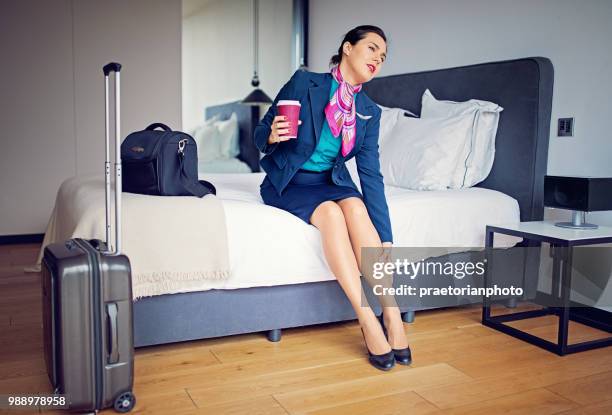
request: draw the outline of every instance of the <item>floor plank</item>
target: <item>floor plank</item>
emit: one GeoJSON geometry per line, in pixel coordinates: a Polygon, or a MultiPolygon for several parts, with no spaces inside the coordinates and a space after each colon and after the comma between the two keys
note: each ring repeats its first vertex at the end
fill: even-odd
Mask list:
{"type": "Polygon", "coordinates": [[[40,287],[40,273],[26,273],[21,275],[9,276],[0,278],[0,289],[7,290],[8,287],[12,287],[18,284],[32,284],[32,288],[35,285],[40,287]]]}
{"type": "MultiPolygon", "coordinates": [[[[368,365],[363,365],[363,358],[352,361],[313,367],[285,372],[279,372],[260,376],[256,379],[245,379],[217,386],[207,387],[194,387],[188,389],[190,395],[198,406],[208,403],[220,403],[231,402],[238,395],[242,399],[259,397],[274,393],[284,393],[297,391],[318,386],[336,384],[348,379],[362,379],[367,377],[376,378],[386,374],[368,365]]],[[[394,370],[398,371],[411,369],[401,367],[394,370]]]]}
{"type": "Polygon", "coordinates": [[[42,393],[50,393],[52,390],[49,379],[46,373],[43,374],[31,375],[4,379],[0,379],[0,395],[4,395],[20,393],[27,393],[31,394],[42,393]]]}
{"type": "Polygon", "coordinates": [[[612,400],[608,400],[610,401],[605,401],[567,411],[560,412],[558,415],[608,415],[612,413],[612,400]]]}
{"type": "MultiPolygon", "coordinates": [[[[591,375],[576,379],[569,380],[552,385],[546,388],[566,398],[583,405],[587,405],[603,401],[612,400],[612,371],[591,375]]],[[[612,364],[607,366],[612,369],[612,364]]]]}
{"type": "Polygon", "coordinates": [[[494,399],[487,399],[487,397],[483,397],[485,400],[462,406],[441,411],[438,413],[448,415],[459,415],[463,414],[470,415],[487,415],[491,414],[522,415],[526,414],[533,415],[548,415],[576,408],[577,404],[566,399],[545,389],[534,389],[531,390],[494,399]]]}
{"type": "Polygon", "coordinates": [[[33,353],[28,353],[23,355],[23,359],[2,359],[0,362],[0,379],[5,379],[42,374],[46,374],[46,369],[44,360],[42,355],[37,353],[34,355],[37,357],[32,357],[33,353]]]}
{"type": "Polygon", "coordinates": [[[329,325],[317,331],[310,331],[308,336],[304,336],[300,330],[290,330],[283,336],[281,342],[258,341],[245,344],[237,343],[214,346],[211,349],[212,353],[222,362],[237,362],[256,359],[262,356],[268,358],[277,353],[281,353],[285,350],[292,348],[302,348],[312,350],[334,346],[341,344],[354,344],[356,339],[355,334],[349,331],[338,330],[341,326],[329,326],[329,325]]]}
{"type": "Polygon", "coordinates": [[[404,393],[420,387],[462,383],[468,382],[472,378],[445,364],[436,364],[429,366],[416,368],[409,370],[394,371],[386,376],[374,377],[369,377],[310,388],[304,388],[293,392],[274,394],[275,398],[291,413],[317,411],[321,409],[347,405],[347,409],[352,408],[354,403],[380,397],[380,401],[384,400],[384,396],[404,393]]]}
{"type": "Polygon", "coordinates": [[[135,357],[134,367],[135,376],[139,377],[150,376],[158,376],[160,372],[171,372],[187,368],[200,367],[205,367],[211,365],[219,364],[218,360],[212,353],[203,352],[199,351],[186,351],[174,353],[141,355],[137,354],[135,357]]]}
{"type": "Polygon", "coordinates": [[[528,364],[519,363],[515,366],[501,367],[497,365],[489,372],[488,376],[459,384],[455,384],[432,388],[424,387],[416,389],[417,393],[440,408],[450,408],[472,403],[482,400],[482,397],[495,398],[518,393],[533,389],[555,384],[566,379],[573,379],[583,376],[605,372],[612,381],[611,373],[606,371],[612,367],[612,353],[604,353],[602,349],[564,357],[557,357],[551,361],[545,360],[540,362],[529,360],[528,364]]]}
{"type": "Polygon", "coordinates": [[[24,271],[24,266],[22,265],[14,265],[3,263],[0,267],[0,278],[27,275],[24,271]]]}
{"type": "Polygon", "coordinates": [[[24,245],[22,246],[15,246],[9,251],[10,259],[10,264],[13,265],[29,266],[34,265],[36,261],[39,253],[39,245],[24,245]]]}
{"type": "Polygon", "coordinates": [[[215,405],[208,405],[204,404],[198,408],[198,413],[203,414],[212,414],[235,415],[245,414],[254,415],[285,415],[289,414],[275,398],[269,395],[253,399],[242,399],[238,398],[231,402],[215,405]]]}
{"type": "MultiPolygon", "coordinates": [[[[590,351],[561,357],[535,346],[509,336],[505,336],[501,338],[506,340],[513,346],[501,353],[499,349],[491,350],[483,352],[482,356],[487,358],[479,359],[475,359],[471,353],[465,355],[457,358],[451,358],[448,360],[450,364],[472,377],[486,377],[497,371],[519,368],[527,372],[533,365],[549,363],[553,363],[575,359],[579,359],[592,353],[596,355],[611,355],[610,348],[590,351]]],[[[548,328],[547,333],[551,333],[557,329],[553,326],[548,328]]]]}
{"type": "Polygon", "coordinates": [[[413,392],[404,392],[345,404],[308,412],[306,414],[313,415],[369,415],[373,414],[380,415],[405,415],[403,414],[417,415],[432,414],[438,412],[436,407],[413,392]]]}
{"type": "MultiPolygon", "coordinates": [[[[139,381],[152,389],[161,390],[170,387],[189,387],[195,385],[202,387],[219,386],[245,380],[249,381],[262,375],[295,371],[306,368],[357,360],[362,360],[364,355],[362,350],[356,351],[347,351],[347,347],[339,345],[318,350],[316,361],[313,361],[313,355],[310,350],[285,348],[277,344],[279,350],[276,354],[263,355],[258,358],[249,361],[222,363],[205,367],[200,366],[178,367],[171,371],[165,371],[161,373],[140,376],[139,381]]],[[[205,353],[201,349],[199,353],[205,353]]],[[[268,340],[261,340],[262,343],[268,340]]]]}

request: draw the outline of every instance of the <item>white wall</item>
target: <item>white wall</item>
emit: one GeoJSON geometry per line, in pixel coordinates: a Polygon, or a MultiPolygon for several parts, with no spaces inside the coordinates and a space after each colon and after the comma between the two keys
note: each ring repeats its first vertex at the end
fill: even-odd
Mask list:
{"type": "Polygon", "coordinates": [[[162,121],[180,128],[181,116],[181,0],[3,0],[0,4],[0,53],[3,58],[0,67],[0,205],[0,235],[44,233],[59,184],[68,177],[103,172],[103,79],[101,67],[113,59],[122,63],[122,132],[142,129],[149,121],[162,121]]]}
{"type": "MultiPolygon", "coordinates": [[[[309,58],[310,70],[327,72],[329,58],[335,53],[345,32],[358,25],[373,24],[382,27],[388,38],[388,58],[380,76],[532,56],[544,56],[551,59],[555,70],[555,78],[547,174],[573,175],[612,176],[612,140],[608,128],[612,105],[612,83],[609,78],[612,65],[612,2],[608,0],[460,0],[380,0],[374,3],[368,0],[310,0],[309,58]],[[575,133],[573,138],[556,138],[556,120],[561,117],[575,117],[575,133]]],[[[612,212],[596,212],[588,215],[589,222],[612,225],[612,212]]],[[[569,220],[568,211],[546,209],[545,218],[569,220]]],[[[601,304],[612,305],[612,283],[609,283],[601,304]]]]}
{"type": "Polygon", "coordinates": [[[76,173],[76,147],[74,131],[73,59],[72,48],[72,9],[70,0],[48,2],[30,1],[0,2],[0,53],[3,58],[0,67],[0,178],[0,235],[38,233],[43,230],[54,202],[54,193],[62,179],[76,173]]]}
{"type": "MultiPolygon", "coordinates": [[[[253,88],[250,84],[253,72],[252,0],[184,0],[183,5],[182,101],[183,105],[183,128],[189,130],[204,120],[204,109],[209,106],[243,99],[253,88]]],[[[259,0],[259,70],[260,86],[272,99],[291,75],[291,54],[292,0],[259,0]]]]}
{"type": "Polygon", "coordinates": [[[181,0],[104,0],[74,0],[74,44],[75,104],[77,148],[77,175],[99,173],[103,162],[103,85],[101,67],[109,61],[114,60],[122,63],[121,82],[122,132],[123,137],[132,131],[143,129],[152,122],[163,122],[177,129],[181,128],[181,0]]]}
{"type": "Polygon", "coordinates": [[[384,29],[388,37],[388,58],[380,76],[531,56],[545,56],[552,60],[555,70],[555,81],[552,117],[555,124],[557,118],[571,116],[576,117],[576,129],[574,138],[556,138],[554,130],[551,135],[548,168],[550,174],[612,175],[612,143],[606,121],[612,111],[612,84],[609,80],[609,70],[612,65],[610,42],[612,38],[612,3],[608,0],[518,0],[514,1],[500,0],[378,0],[375,5],[370,0],[310,0],[310,46],[309,61],[311,70],[325,71],[330,57],[337,49],[344,33],[358,24],[376,24],[384,29]]]}

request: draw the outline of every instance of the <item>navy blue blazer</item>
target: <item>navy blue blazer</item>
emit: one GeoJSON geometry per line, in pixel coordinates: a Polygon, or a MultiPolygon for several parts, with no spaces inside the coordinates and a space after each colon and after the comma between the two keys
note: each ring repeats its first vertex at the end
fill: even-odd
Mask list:
{"type": "MultiPolygon", "coordinates": [[[[314,73],[298,69],[282,88],[269,109],[254,131],[254,141],[257,148],[266,155],[260,161],[261,166],[266,173],[269,181],[280,195],[295,173],[313,154],[320,137],[322,127],[325,120],[324,109],[328,102],[332,79],[331,73],[314,73]],[[301,106],[299,119],[303,122],[298,129],[298,138],[271,144],[267,143],[271,130],[271,124],[277,113],[276,103],[280,100],[300,100],[301,106]]],[[[378,142],[381,110],[362,90],[356,96],[355,102],[356,110],[356,139],[354,148],[345,158],[340,151],[333,167],[332,178],[334,184],[356,188],[345,165],[345,161],[355,157],[365,206],[382,242],[393,242],[388,208],[385,197],[383,179],[380,169],[378,142]]]]}

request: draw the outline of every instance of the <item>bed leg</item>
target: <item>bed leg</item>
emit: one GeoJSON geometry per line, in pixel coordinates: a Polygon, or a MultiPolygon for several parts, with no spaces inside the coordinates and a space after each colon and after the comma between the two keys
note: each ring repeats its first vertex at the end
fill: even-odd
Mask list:
{"type": "Polygon", "coordinates": [[[518,304],[517,303],[517,298],[513,297],[506,300],[506,304],[505,304],[507,308],[516,308],[518,304]]]}
{"type": "Polygon", "coordinates": [[[407,323],[413,323],[415,319],[415,314],[414,310],[409,310],[409,311],[402,313],[402,320],[407,323]]]}
{"type": "Polygon", "coordinates": [[[267,331],[267,339],[272,342],[277,342],[281,340],[281,329],[273,329],[267,331]]]}

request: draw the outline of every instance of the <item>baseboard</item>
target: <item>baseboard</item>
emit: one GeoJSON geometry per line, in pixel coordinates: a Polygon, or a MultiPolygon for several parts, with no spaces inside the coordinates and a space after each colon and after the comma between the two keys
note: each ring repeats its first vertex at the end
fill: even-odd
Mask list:
{"type": "Polygon", "coordinates": [[[22,235],[0,235],[0,245],[25,244],[37,243],[41,243],[44,238],[44,234],[26,234],[22,235]]]}

